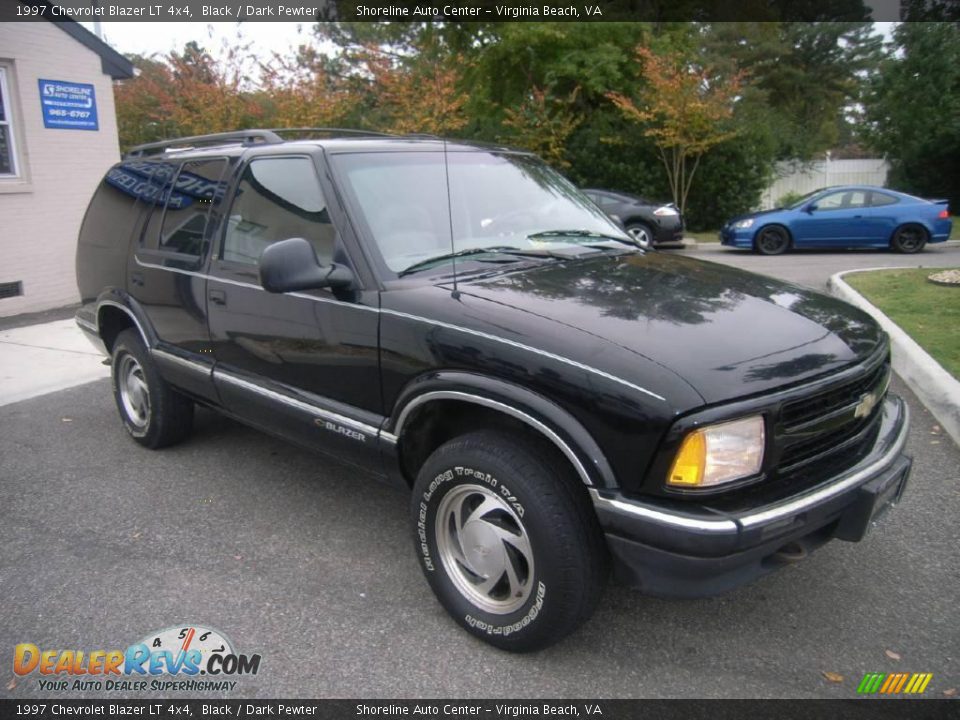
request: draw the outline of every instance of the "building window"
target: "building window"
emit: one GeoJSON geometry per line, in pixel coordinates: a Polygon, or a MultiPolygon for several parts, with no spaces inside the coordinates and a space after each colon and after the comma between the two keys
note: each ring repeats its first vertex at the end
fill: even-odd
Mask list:
{"type": "Polygon", "coordinates": [[[17,163],[13,124],[13,112],[9,87],[7,68],[0,66],[0,178],[7,177],[17,177],[19,173],[17,163]]]}

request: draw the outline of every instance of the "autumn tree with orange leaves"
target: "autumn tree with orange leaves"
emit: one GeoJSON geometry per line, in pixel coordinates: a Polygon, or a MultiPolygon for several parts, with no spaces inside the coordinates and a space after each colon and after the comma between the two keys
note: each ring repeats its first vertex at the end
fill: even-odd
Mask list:
{"type": "Polygon", "coordinates": [[[533,87],[520,106],[505,108],[504,113],[505,117],[503,124],[508,130],[507,141],[519,147],[532,151],[556,167],[567,168],[570,164],[566,157],[567,140],[580,123],[581,119],[574,106],[578,89],[576,89],[566,97],[558,98],[549,89],[533,87]]]}
{"type": "Polygon", "coordinates": [[[190,42],[181,53],[173,52],[158,60],[140,57],[133,60],[139,72],[135,78],[118,83],[115,90],[119,131],[122,146],[126,147],[135,144],[173,137],[203,134],[257,126],[262,116],[260,108],[250,93],[244,91],[245,78],[240,69],[242,65],[233,54],[241,52],[238,48],[232,49],[224,60],[217,61],[195,43],[190,42]]]}
{"type": "Polygon", "coordinates": [[[645,82],[636,100],[617,92],[608,93],[607,97],[621,110],[625,117],[644,126],[644,133],[656,146],[666,171],[673,198],[681,213],[685,211],[690,188],[701,157],[711,148],[735,137],[737,133],[730,123],[743,78],[742,72],[725,78],[715,75],[710,69],[691,62],[679,53],[659,55],[644,47],[638,47],[635,52],[645,82]]]}
{"type": "Polygon", "coordinates": [[[469,95],[460,87],[462,66],[466,63],[462,57],[448,56],[441,61],[434,61],[429,48],[420,48],[413,61],[406,62],[369,44],[359,55],[371,80],[370,90],[377,113],[382,117],[382,130],[398,134],[423,133],[440,135],[452,133],[464,127],[469,119],[464,108],[469,95]]]}

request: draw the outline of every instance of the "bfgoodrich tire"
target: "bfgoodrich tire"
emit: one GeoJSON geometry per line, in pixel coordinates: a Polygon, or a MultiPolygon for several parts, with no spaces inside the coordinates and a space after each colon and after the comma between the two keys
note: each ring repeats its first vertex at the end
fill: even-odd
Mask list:
{"type": "Polygon", "coordinates": [[[194,406],[193,402],[173,390],[160,375],[138,333],[129,328],[118,335],[112,350],[112,380],[114,396],[120,416],[126,430],[135,441],[151,449],[156,449],[171,445],[184,439],[192,429],[194,406]]]}
{"type": "Polygon", "coordinates": [[[480,431],[453,439],[436,450],[423,465],[413,489],[412,510],[416,550],[426,578],[446,611],[468,632],[501,649],[522,652],[544,648],[567,636],[592,614],[606,578],[607,560],[602,535],[585,491],[571,472],[535,441],[523,442],[496,431],[480,431]]]}

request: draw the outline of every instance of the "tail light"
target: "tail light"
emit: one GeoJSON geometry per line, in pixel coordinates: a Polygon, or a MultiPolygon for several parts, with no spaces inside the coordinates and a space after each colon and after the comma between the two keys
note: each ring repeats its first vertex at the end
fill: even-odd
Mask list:
{"type": "Polygon", "coordinates": [[[949,210],[948,208],[941,211],[938,216],[938,219],[949,219],[950,215],[949,214],[949,210]]]}

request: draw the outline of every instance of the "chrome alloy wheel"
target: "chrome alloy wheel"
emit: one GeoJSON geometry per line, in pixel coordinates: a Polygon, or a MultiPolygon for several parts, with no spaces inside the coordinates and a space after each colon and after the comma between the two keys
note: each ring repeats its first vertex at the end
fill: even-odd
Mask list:
{"type": "Polygon", "coordinates": [[[448,576],[462,595],[480,609],[495,614],[508,614],[521,608],[531,593],[534,574],[534,561],[532,547],[524,525],[513,509],[493,491],[480,485],[469,484],[456,487],[443,498],[438,509],[435,529],[438,553],[448,576]]]}
{"type": "Polygon", "coordinates": [[[150,412],[150,399],[149,392],[142,367],[136,359],[131,354],[125,354],[121,359],[117,368],[117,385],[122,403],[127,416],[131,423],[139,429],[143,429],[147,426],[150,412]]]}

